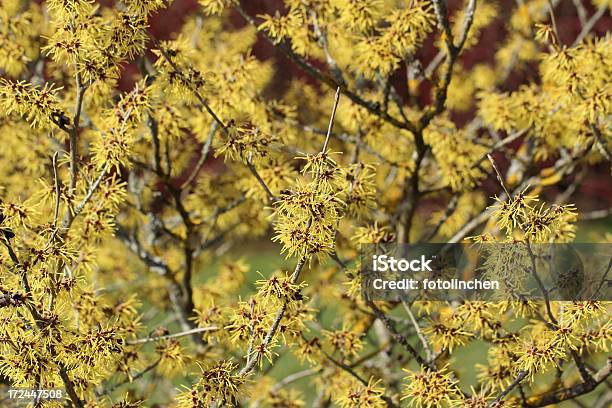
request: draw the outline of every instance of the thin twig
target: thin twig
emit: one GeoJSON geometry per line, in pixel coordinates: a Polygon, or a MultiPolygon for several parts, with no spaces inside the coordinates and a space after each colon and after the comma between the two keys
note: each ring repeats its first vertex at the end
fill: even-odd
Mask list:
{"type": "Polygon", "coordinates": [[[610,217],[612,214],[612,207],[610,207],[610,208],[581,213],[578,217],[580,221],[604,219],[610,217]]]}
{"type": "Polygon", "coordinates": [[[264,190],[271,204],[272,203],[276,202],[278,199],[272,192],[257,170],[252,161],[252,156],[250,153],[246,161],[247,162],[247,166],[252,174],[256,179],[260,185],[264,190]]]}
{"type": "MultiPolygon", "coordinates": [[[[210,106],[206,99],[204,99],[198,91],[194,89],[191,89],[192,92],[196,97],[200,103],[205,109],[208,113],[220,127],[224,134],[228,135],[228,128],[210,106]]],[[[162,56],[175,72],[177,74],[183,76],[183,73],[170,57],[164,48],[158,43],[158,48],[162,56]]]]}
{"type": "Polygon", "coordinates": [[[584,27],[587,22],[587,13],[585,8],[583,4],[582,5],[582,0],[573,0],[573,2],[577,12],[581,26],[582,27],[584,27]]]}
{"type": "Polygon", "coordinates": [[[490,408],[497,406],[498,403],[506,396],[518,385],[523,381],[528,374],[528,372],[524,370],[521,370],[514,381],[494,399],[488,406],[490,408]]]}
{"type": "Polygon", "coordinates": [[[98,394],[98,396],[105,395],[103,394],[109,395],[115,390],[121,387],[126,384],[130,383],[141,378],[147,373],[155,369],[161,362],[161,358],[160,358],[136,374],[127,378],[126,380],[116,384],[111,387],[102,394],[98,394]]]}
{"type": "Polygon", "coordinates": [[[254,328],[255,324],[255,319],[253,319],[255,303],[254,299],[251,300],[250,311],[251,315],[250,318],[252,319],[251,324],[249,329],[250,331],[250,337],[249,344],[247,349],[246,358],[246,364],[249,365],[252,357],[252,352],[254,344],[255,338],[255,332],[254,328]]]}
{"type": "Polygon", "coordinates": [[[313,10],[310,14],[313,22],[313,26],[315,34],[318,38],[318,42],[323,50],[325,55],[327,64],[335,79],[339,83],[344,84],[345,81],[336,61],[332,56],[329,50],[329,46],[326,32],[324,32],[319,23],[317,16],[316,11],[313,10]]]}
{"type": "Polygon", "coordinates": [[[419,364],[423,366],[431,369],[435,369],[432,363],[423,359],[417,351],[408,341],[402,334],[398,332],[393,323],[386,314],[379,309],[370,299],[366,299],[366,303],[372,310],[377,317],[377,318],[381,320],[387,329],[392,335],[398,343],[404,347],[415,359],[419,364]]]}
{"type": "Polygon", "coordinates": [[[57,227],[58,220],[59,214],[59,209],[61,196],[60,187],[60,181],[58,175],[57,160],[59,152],[55,152],[52,158],[52,163],[54,179],[55,191],[56,196],[55,199],[54,212],[53,225],[54,231],[57,227]]]}
{"type": "Polygon", "coordinates": [[[431,231],[421,239],[420,238],[419,242],[428,242],[434,237],[435,237],[438,232],[442,226],[449,218],[455,211],[459,200],[459,195],[455,194],[451,198],[442,216],[431,231]]]}
{"type": "Polygon", "coordinates": [[[530,397],[529,407],[532,408],[549,406],[564,401],[572,399],[588,393],[595,389],[598,385],[607,380],[611,373],[612,365],[612,359],[609,357],[607,362],[593,377],[593,382],[581,382],[573,386],[559,389],[552,392],[534,397],[530,397]]]}
{"type": "Polygon", "coordinates": [[[504,181],[498,168],[491,154],[487,154],[487,158],[488,158],[496,174],[497,179],[508,197],[512,197],[505,185],[504,181]]]}
{"type": "Polygon", "coordinates": [[[86,195],[79,204],[74,210],[74,215],[75,217],[81,213],[86,205],[91,199],[93,195],[110,169],[110,165],[106,164],[98,177],[90,187],[86,195]]]}
{"type": "Polygon", "coordinates": [[[314,368],[309,368],[289,375],[284,378],[273,386],[271,389],[274,392],[276,392],[288,385],[303,378],[311,376],[323,370],[320,368],[312,367],[314,368]]]}
{"type": "MultiPolygon", "coordinates": [[[[196,89],[190,88],[191,91],[196,97],[202,106],[219,126],[224,135],[229,136],[229,128],[220,118],[209,105],[206,99],[202,97],[200,93],[196,89]]],[[[271,202],[276,201],[276,198],[272,193],[257,171],[252,162],[250,156],[247,160],[247,164],[248,168],[265,190],[271,202]]],[[[170,65],[177,74],[182,76],[183,74],[179,67],[174,63],[168,54],[158,42],[158,48],[162,56],[170,65]]]]}
{"type": "Polygon", "coordinates": [[[599,128],[593,124],[590,125],[590,126],[597,140],[603,151],[603,154],[610,163],[611,161],[611,167],[612,165],[612,151],[608,145],[608,144],[606,140],[602,134],[599,128]]]}
{"type": "Polygon", "coordinates": [[[207,332],[220,330],[220,328],[216,326],[210,326],[208,327],[196,328],[189,330],[167,335],[149,337],[140,339],[127,341],[127,345],[136,345],[176,338],[178,338],[195,334],[207,332]]]}
{"type": "Polygon", "coordinates": [[[322,149],[322,153],[326,153],[328,145],[332,131],[336,113],[337,108],[339,103],[340,91],[340,87],[338,87],[335,94],[334,103],[327,131],[325,140],[322,149]]]}
{"type": "Polygon", "coordinates": [[[419,120],[419,129],[424,129],[431,121],[434,117],[443,111],[452,77],[453,68],[461,51],[465,44],[468,34],[473,22],[476,6],[476,0],[470,0],[466,8],[459,42],[454,44],[445,4],[440,0],[434,1],[434,8],[438,22],[438,26],[445,32],[445,38],[447,47],[446,70],[442,79],[441,85],[437,87],[435,94],[435,101],[432,107],[422,114],[419,120]]]}
{"type": "Polygon", "coordinates": [[[531,263],[530,272],[534,277],[539,288],[543,295],[548,316],[550,320],[553,325],[557,326],[558,323],[552,312],[550,304],[549,293],[547,289],[544,286],[537,272],[536,261],[535,255],[532,250],[530,242],[526,241],[525,243],[531,263]]]}
{"type": "Polygon", "coordinates": [[[551,20],[553,27],[553,31],[554,31],[557,42],[557,44],[561,45],[561,41],[559,36],[559,32],[557,26],[556,18],[554,12],[554,7],[551,1],[552,0],[548,0],[548,10],[551,20]]]}
{"type": "Polygon", "coordinates": [[[604,6],[599,8],[596,13],[592,16],[582,28],[581,32],[578,35],[572,45],[573,48],[580,43],[590,32],[593,28],[599,19],[605,14],[608,7],[604,6]]]}
{"type": "Polygon", "coordinates": [[[78,69],[75,76],[77,92],[75,106],[72,128],[70,131],[70,176],[71,174],[70,183],[70,191],[74,190],[76,186],[78,174],[77,166],[78,144],[78,132],[80,121],[80,119],[86,86],[82,82],[81,77],[78,69]]]}
{"type": "Polygon", "coordinates": [[[409,305],[402,299],[401,301],[403,306],[407,313],[419,339],[421,342],[426,352],[428,361],[432,361],[433,357],[433,354],[429,346],[427,341],[422,332],[419,325],[414,316],[409,305]]]}
{"type": "Polygon", "coordinates": [[[185,181],[180,188],[184,189],[191,184],[198,174],[207,159],[212,146],[213,137],[217,130],[219,126],[217,122],[212,122],[210,130],[207,139],[203,145],[200,152],[200,156],[197,163],[193,169],[191,173],[185,181]]]}

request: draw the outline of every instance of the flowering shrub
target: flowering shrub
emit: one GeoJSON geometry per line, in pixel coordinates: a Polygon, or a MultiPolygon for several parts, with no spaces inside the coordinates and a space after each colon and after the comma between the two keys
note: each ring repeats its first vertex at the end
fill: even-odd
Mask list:
{"type": "Polygon", "coordinates": [[[0,379],[7,387],[62,388],[67,398],[31,403],[38,406],[110,407],[163,406],[194,407],[248,406],[431,407],[542,407],[586,397],[597,407],[609,403],[611,327],[609,303],[601,301],[550,302],[519,299],[500,302],[375,302],[361,298],[359,244],[459,241],[541,243],[574,241],[579,218],[607,216],[609,211],[586,213],[570,203],[586,174],[610,180],[612,43],[608,32],[598,36],[593,27],[609,14],[610,1],[520,1],[509,10],[505,2],[468,0],[447,5],[444,0],[285,0],[276,13],[253,14],[244,0],[204,0],[172,40],[154,39],[147,30],[150,18],[173,3],[165,0],[51,0],[39,2],[2,0],[0,16],[0,379]],[[305,73],[290,80],[278,96],[272,90],[282,66],[258,59],[252,51],[258,38],[268,42],[305,73]],[[271,239],[292,266],[287,270],[254,269],[244,246],[271,239]],[[559,2],[575,8],[581,30],[570,42],[555,14],[559,2]],[[493,58],[469,64],[464,56],[484,42],[496,50],[493,58]],[[491,24],[505,24],[505,40],[493,43],[482,34],[491,24]],[[128,65],[139,71],[131,90],[121,90],[118,84],[128,65]],[[460,358],[470,346],[482,351],[481,365],[460,358]],[[280,373],[274,370],[281,358],[293,366],[280,373]],[[432,58],[420,53],[426,47],[437,49],[432,58]]]}

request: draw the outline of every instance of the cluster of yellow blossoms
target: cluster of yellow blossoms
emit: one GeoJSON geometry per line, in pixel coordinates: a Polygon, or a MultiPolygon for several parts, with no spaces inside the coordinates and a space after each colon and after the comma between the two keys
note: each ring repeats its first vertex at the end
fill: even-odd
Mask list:
{"type": "MultiPolygon", "coordinates": [[[[567,243],[577,238],[611,242],[611,234],[580,232],[578,204],[572,206],[583,179],[594,174],[609,181],[612,156],[611,106],[612,44],[610,33],[596,34],[612,7],[610,0],[572,1],[580,31],[570,42],[557,15],[560,1],[328,0],[279,0],[266,12],[246,0],[198,0],[199,6],[170,39],[153,38],[149,28],[152,16],[176,5],[170,0],[50,0],[44,1],[0,0],[0,402],[7,387],[62,388],[67,399],[31,403],[46,407],[231,406],[274,407],[542,407],[584,397],[584,404],[604,404],[612,363],[607,355],[612,339],[609,303],[601,301],[540,302],[524,299],[496,302],[372,302],[361,297],[360,244],[475,241],[480,245],[495,242],[518,244],[567,243]],[[259,40],[278,51],[274,58],[263,60],[254,51],[259,40]],[[485,38],[488,29],[505,33],[495,45],[485,38]],[[287,64],[293,64],[303,73],[287,78],[287,64]],[[483,42],[492,57],[478,58],[483,42]]],[[[513,280],[504,265],[524,252],[496,252],[489,272],[513,280]]]]}

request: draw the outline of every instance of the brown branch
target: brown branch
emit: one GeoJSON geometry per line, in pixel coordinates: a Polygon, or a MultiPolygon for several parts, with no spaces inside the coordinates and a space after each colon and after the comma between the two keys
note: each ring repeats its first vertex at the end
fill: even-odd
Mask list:
{"type": "Polygon", "coordinates": [[[454,65],[459,55],[465,44],[468,34],[473,22],[476,5],[476,0],[470,0],[466,9],[463,25],[458,44],[454,44],[452,34],[445,7],[441,0],[435,0],[434,4],[439,25],[445,33],[447,49],[447,67],[443,77],[441,85],[436,88],[434,105],[423,114],[419,120],[419,129],[424,129],[430,123],[433,118],[444,110],[444,106],[447,98],[448,90],[452,77],[452,73],[454,65]]]}
{"type": "MultiPolygon", "coordinates": [[[[196,97],[200,103],[200,107],[203,107],[213,119],[217,123],[224,135],[229,136],[229,129],[214,111],[207,102],[196,89],[190,88],[191,91],[196,97]]],[[[247,162],[248,168],[265,190],[271,202],[275,202],[276,198],[265,183],[250,160],[252,159],[248,157],[247,162]]],[[[176,74],[183,76],[183,74],[179,67],[174,63],[168,54],[159,43],[158,48],[160,51],[162,56],[174,70],[176,74]]]]}
{"type": "MultiPolygon", "coordinates": [[[[344,363],[335,359],[330,355],[322,350],[323,355],[325,356],[327,360],[331,362],[339,368],[346,372],[353,377],[363,385],[366,387],[368,386],[368,382],[357,373],[351,366],[344,363]]],[[[383,394],[379,397],[386,403],[386,405],[390,408],[396,407],[391,398],[383,394]]]]}
{"type": "Polygon", "coordinates": [[[410,239],[410,232],[412,228],[413,219],[416,212],[416,208],[421,197],[421,193],[419,189],[420,177],[420,169],[428,149],[423,140],[422,132],[419,131],[415,136],[415,140],[417,149],[417,156],[414,170],[413,171],[405,184],[402,203],[398,207],[394,218],[399,220],[398,226],[397,237],[398,243],[407,243],[410,239]]]}
{"type": "Polygon", "coordinates": [[[52,163],[54,180],[55,192],[56,195],[55,200],[54,211],[53,224],[53,228],[56,229],[58,221],[59,213],[59,209],[61,196],[60,187],[60,182],[58,174],[57,164],[58,152],[55,152],[52,158],[52,163]]]}
{"type": "Polygon", "coordinates": [[[452,30],[450,26],[448,15],[448,11],[444,0],[433,0],[434,7],[434,11],[436,16],[438,27],[444,34],[444,40],[449,54],[455,52],[455,48],[452,30]]]}
{"type": "Polygon", "coordinates": [[[414,133],[417,156],[414,170],[407,182],[404,190],[403,199],[395,218],[399,218],[399,222],[397,234],[397,242],[404,243],[409,241],[413,220],[421,194],[419,190],[420,175],[419,171],[428,149],[423,139],[423,131],[435,117],[444,110],[454,65],[465,43],[468,33],[473,21],[476,4],[476,0],[472,0],[468,3],[459,42],[455,46],[448,18],[446,7],[441,0],[436,0],[434,6],[439,27],[444,31],[447,48],[447,67],[441,85],[436,88],[434,104],[419,117],[418,126],[414,133]]]}
{"type": "Polygon", "coordinates": [[[70,131],[70,170],[71,178],[69,187],[71,191],[75,189],[78,175],[77,165],[78,145],[78,132],[80,121],[80,119],[85,92],[87,88],[82,82],[80,74],[78,70],[75,76],[76,82],[76,95],[75,110],[72,127],[70,131]]]}
{"type": "Polygon", "coordinates": [[[529,408],[542,407],[555,404],[581,396],[590,392],[595,389],[598,385],[607,380],[610,375],[612,365],[612,361],[609,357],[606,365],[599,370],[593,377],[593,382],[582,382],[570,387],[564,388],[545,394],[530,398],[531,401],[528,405],[529,408]]]}
{"type": "Polygon", "coordinates": [[[488,408],[496,407],[498,403],[523,381],[528,374],[528,372],[523,370],[524,371],[520,371],[518,375],[514,381],[495,398],[492,402],[488,404],[488,408]]]}
{"type": "Polygon", "coordinates": [[[378,319],[382,321],[382,322],[397,342],[407,350],[415,359],[421,366],[436,370],[434,365],[422,358],[418,352],[408,341],[402,334],[398,332],[393,323],[386,314],[379,309],[370,299],[366,299],[366,303],[374,313],[378,319]]]}
{"type": "Polygon", "coordinates": [[[192,171],[180,188],[181,190],[184,189],[191,184],[198,174],[205,162],[211,149],[212,145],[213,138],[218,128],[218,122],[213,122],[210,129],[207,139],[204,143],[200,152],[200,156],[197,163],[192,171]]]}
{"type": "Polygon", "coordinates": [[[278,199],[272,192],[257,170],[252,161],[252,155],[249,154],[249,156],[246,161],[249,170],[263,189],[267,195],[268,199],[271,204],[277,201],[278,199]]]}
{"type": "Polygon", "coordinates": [[[161,164],[161,152],[159,136],[158,131],[158,124],[154,117],[149,113],[147,120],[147,124],[150,130],[151,135],[153,143],[154,151],[154,166],[155,172],[158,176],[162,177],[166,177],[163,171],[161,164]]]}
{"type": "Polygon", "coordinates": [[[142,370],[136,374],[127,378],[127,379],[121,382],[114,385],[103,393],[95,393],[99,397],[103,395],[109,395],[115,390],[127,384],[139,379],[149,372],[155,369],[161,362],[161,358],[158,359],[142,370]]]}
{"type": "Polygon", "coordinates": [[[599,128],[593,124],[589,124],[592,130],[594,135],[597,140],[603,151],[603,155],[605,156],[608,161],[612,163],[612,151],[608,145],[608,144],[601,132],[599,128]]]}
{"type": "Polygon", "coordinates": [[[442,216],[431,231],[429,233],[419,240],[419,242],[428,242],[435,237],[438,232],[442,226],[449,218],[455,211],[459,200],[459,195],[455,194],[451,198],[442,216]]]}

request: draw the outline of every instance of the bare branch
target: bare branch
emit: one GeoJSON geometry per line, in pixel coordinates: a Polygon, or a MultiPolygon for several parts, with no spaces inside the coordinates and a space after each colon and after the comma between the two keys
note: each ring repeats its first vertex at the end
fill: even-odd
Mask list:
{"type": "Polygon", "coordinates": [[[166,335],[143,338],[135,340],[127,341],[127,345],[135,345],[142,344],[164,340],[183,337],[188,336],[195,334],[220,330],[220,328],[216,326],[211,326],[207,327],[196,328],[189,330],[177,333],[166,335]]]}
{"type": "Polygon", "coordinates": [[[82,212],[84,208],[91,199],[94,193],[97,189],[104,178],[107,174],[110,169],[110,165],[106,164],[98,177],[90,187],[86,195],[82,200],[78,206],[74,210],[74,218],[82,212]]]}
{"type": "Polygon", "coordinates": [[[402,334],[397,331],[393,323],[386,314],[379,309],[370,299],[366,299],[367,304],[377,317],[377,318],[381,320],[387,329],[392,335],[398,343],[404,347],[415,359],[421,366],[430,368],[431,369],[435,369],[432,363],[423,359],[417,351],[408,341],[402,334]]]}
{"type": "Polygon", "coordinates": [[[428,361],[432,361],[434,356],[430,348],[428,343],[421,330],[419,325],[414,316],[409,305],[402,298],[402,304],[407,313],[419,339],[421,342],[426,352],[428,361]]]}
{"type": "Polygon", "coordinates": [[[593,377],[594,381],[590,382],[581,382],[573,386],[556,390],[550,393],[545,394],[530,398],[529,407],[543,407],[578,397],[587,393],[595,389],[598,385],[607,380],[610,375],[612,364],[612,359],[608,356],[608,361],[593,377]]]}
{"type": "Polygon", "coordinates": [[[584,27],[587,22],[587,13],[585,8],[582,2],[582,0],[573,0],[574,5],[575,7],[580,21],[581,27],[584,27]]]}
{"type": "Polygon", "coordinates": [[[212,122],[210,130],[208,136],[200,152],[200,156],[197,163],[191,173],[185,181],[181,186],[180,189],[184,189],[191,184],[198,174],[207,159],[212,146],[213,138],[219,126],[217,122],[212,122]]]}
{"type": "Polygon", "coordinates": [[[306,369],[289,375],[277,383],[272,387],[272,391],[276,392],[288,385],[303,378],[313,375],[321,371],[323,369],[313,367],[313,368],[306,369]]]}
{"type": "Polygon", "coordinates": [[[603,151],[603,154],[606,158],[611,164],[612,167],[612,151],[608,145],[607,141],[606,140],[597,126],[593,124],[589,124],[597,140],[603,151]]]}
{"type": "Polygon", "coordinates": [[[75,109],[72,127],[70,131],[70,173],[71,175],[69,188],[73,191],[76,186],[78,174],[77,166],[78,144],[78,133],[83,102],[85,92],[87,88],[82,82],[80,74],[77,69],[76,78],[76,96],[75,109]]]}
{"type": "Polygon", "coordinates": [[[591,17],[582,28],[581,32],[577,36],[572,46],[573,47],[579,44],[591,31],[599,19],[606,13],[607,7],[604,6],[598,9],[596,13],[591,16],[591,17]]]}
{"type": "Polygon", "coordinates": [[[524,380],[528,373],[529,372],[522,370],[524,371],[520,371],[518,375],[514,381],[494,399],[488,406],[490,408],[497,406],[497,404],[524,380]]]}
{"type": "Polygon", "coordinates": [[[321,151],[322,153],[326,153],[331,134],[332,134],[332,130],[336,113],[337,107],[339,102],[340,92],[340,87],[338,87],[336,91],[333,107],[327,131],[325,140],[321,151]]]}
{"type": "Polygon", "coordinates": [[[56,195],[54,208],[53,229],[57,228],[58,219],[59,215],[59,208],[61,196],[60,195],[60,181],[58,176],[57,161],[58,156],[59,152],[55,152],[52,158],[52,163],[54,179],[55,191],[56,195]]]}
{"type": "Polygon", "coordinates": [[[552,0],[548,0],[548,10],[551,20],[553,26],[553,30],[558,44],[562,44],[559,36],[559,32],[557,26],[557,24],[554,12],[554,7],[551,1],[552,0]]]}
{"type": "Polygon", "coordinates": [[[458,44],[454,44],[453,41],[445,5],[443,5],[441,0],[435,0],[434,4],[439,25],[445,33],[445,38],[448,50],[446,68],[441,84],[437,87],[435,95],[435,101],[432,107],[422,115],[419,121],[419,128],[424,129],[434,117],[443,111],[446,101],[449,87],[452,77],[452,73],[454,65],[459,55],[465,44],[468,34],[473,22],[476,5],[476,0],[470,0],[467,6],[466,10],[459,42],[458,44]]]}
{"type": "Polygon", "coordinates": [[[459,195],[455,194],[451,198],[442,216],[431,231],[421,239],[420,238],[419,242],[428,242],[435,237],[438,232],[442,226],[449,218],[455,211],[459,200],[459,195]]]}
{"type": "Polygon", "coordinates": [[[612,214],[612,207],[606,209],[596,210],[579,214],[579,220],[584,221],[593,220],[604,219],[610,217],[612,214]]]}
{"type": "Polygon", "coordinates": [[[278,200],[278,199],[272,192],[258,172],[252,161],[252,154],[247,159],[247,165],[250,171],[264,190],[271,204],[278,200]]]}
{"type": "Polygon", "coordinates": [[[491,154],[487,154],[487,158],[488,158],[495,172],[497,179],[504,191],[508,197],[512,197],[512,196],[509,192],[506,187],[502,176],[491,154]]]}
{"type": "MultiPolygon", "coordinates": [[[[194,89],[190,89],[194,95],[205,109],[208,113],[220,127],[224,134],[228,134],[228,128],[212,109],[206,99],[204,99],[198,91],[194,89]]],[[[176,64],[170,57],[164,48],[158,43],[158,48],[162,56],[175,72],[177,74],[183,76],[183,74],[179,67],[176,64]]]]}

